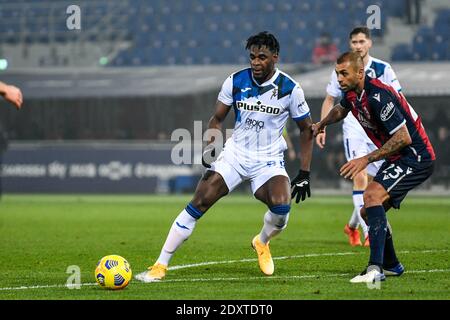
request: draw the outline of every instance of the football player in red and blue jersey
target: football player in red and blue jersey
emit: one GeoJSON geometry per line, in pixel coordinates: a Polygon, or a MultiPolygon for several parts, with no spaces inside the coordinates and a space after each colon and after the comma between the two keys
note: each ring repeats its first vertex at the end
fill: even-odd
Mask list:
{"type": "Polygon", "coordinates": [[[323,131],[326,126],[342,120],[351,111],[378,149],[362,157],[349,161],[341,167],[340,174],[346,178],[352,178],[367,167],[369,163],[383,159],[385,162],[367,188],[364,193],[364,207],[360,212],[369,225],[370,257],[367,268],[359,275],[351,279],[352,283],[383,281],[387,275],[398,276],[405,272],[395,253],[392,237],[392,230],[386,218],[386,211],[393,207],[399,210],[400,204],[408,192],[419,185],[431,176],[434,167],[435,153],[423,126],[420,118],[403,96],[399,94],[393,87],[365,75],[363,61],[358,53],[346,52],[338,58],[335,70],[339,84],[344,93],[341,102],[335,106],[323,120],[312,126],[314,136],[323,131]]]}

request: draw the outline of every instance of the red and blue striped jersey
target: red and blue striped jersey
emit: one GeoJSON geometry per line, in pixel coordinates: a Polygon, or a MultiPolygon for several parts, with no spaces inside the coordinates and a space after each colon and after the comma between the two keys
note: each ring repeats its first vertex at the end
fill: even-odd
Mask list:
{"type": "Polygon", "coordinates": [[[349,109],[364,129],[368,136],[378,148],[385,144],[394,134],[398,130],[405,124],[412,139],[412,144],[387,159],[393,162],[401,157],[411,163],[423,162],[435,160],[435,154],[433,148],[422,124],[421,118],[414,110],[404,97],[397,92],[394,88],[378,80],[365,76],[364,89],[358,97],[356,91],[351,91],[345,92],[340,103],[342,107],[349,109]]]}

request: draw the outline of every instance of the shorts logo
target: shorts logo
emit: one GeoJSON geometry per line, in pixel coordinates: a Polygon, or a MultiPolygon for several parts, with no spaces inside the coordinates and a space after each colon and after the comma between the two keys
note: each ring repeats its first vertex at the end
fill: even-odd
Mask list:
{"type": "Polygon", "coordinates": [[[380,113],[380,118],[382,121],[386,121],[390,119],[393,115],[395,111],[395,105],[392,103],[394,102],[390,102],[385,106],[383,107],[380,113]]]}
{"type": "Polygon", "coordinates": [[[264,121],[256,120],[249,118],[247,118],[245,122],[245,126],[244,130],[254,130],[258,133],[263,129],[265,124],[264,121]]]}
{"type": "MultiPolygon", "coordinates": [[[[272,167],[277,165],[277,162],[275,161],[269,161],[265,164],[269,167],[272,167]]],[[[279,166],[282,168],[286,167],[285,166],[285,162],[284,160],[280,160],[279,162],[279,166]]]]}

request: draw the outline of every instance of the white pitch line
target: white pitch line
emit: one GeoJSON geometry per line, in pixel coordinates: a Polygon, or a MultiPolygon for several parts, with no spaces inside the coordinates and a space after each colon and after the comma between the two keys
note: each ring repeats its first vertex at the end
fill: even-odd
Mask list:
{"type": "MultiPolygon", "coordinates": [[[[28,286],[10,287],[6,287],[0,288],[0,291],[17,290],[37,289],[52,288],[62,288],[66,287],[66,288],[70,289],[70,287],[76,287],[76,285],[57,284],[55,285],[42,285],[28,286]]],[[[97,285],[97,283],[82,283],[81,286],[92,286],[97,285]]]]}
{"type": "MultiPolygon", "coordinates": [[[[188,279],[190,278],[182,279],[171,279],[160,281],[154,283],[179,282],[198,282],[221,281],[229,281],[264,280],[292,280],[314,278],[319,278],[338,277],[354,275],[350,273],[341,273],[343,274],[313,275],[289,276],[270,276],[248,277],[222,278],[200,278],[188,279]]],[[[432,269],[430,270],[406,270],[404,274],[425,273],[450,272],[450,269],[432,269]]]]}
{"type": "MultiPolygon", "coordinates": [[[[177,266],[169,267],[169,270],[176,270],[195,267],[211,265],[224,264],[238,263],[245,262],[254,262],[258,260],[255,258],[250,258],[246,259],[234,260],[216,261],[204,262],[192,264],[181,265],[177,266]]],[[[300,255],[287,256],[277,257],[273,257],[273,260],[282,260],[296,258],[323,257],[321,256],[339,256],[354,255],[358,255],[366,253],[365,251],[363,252],[352,252],[330,253],[316,253],[300,255]]],[[[430,250],[414,251],[410,251],[406,250],[397,252],[398,254],[421,253],[427,253],[448,252],[447,248],[442,250],[430,250]]]]}
{"type": "MultiPolygon", "coordinates": [[[[254,262],[258,260],[255,258],[249,258],[247,259],[234,260],[216,261],[205,262],[199,263],[191,264],[169,267],[169,270],[176,270],[195,267],[210,265],[222,264],[226,264],[246,262],[254,262]]],[[[323,256],[333,256],[356,255],[362,253],[354,252],[344,252],[342,253],[327,253],[313,254],[295,255],[291,256],[273,257],[273,260],[282,260],[296,258],[320,257],[323,256]]]]}
{"type": "MultiPolygon", "coordinates": [[[[272,280],[281,279],[303,279],[321,277],[338,277],[351,275],[348,273],[344,273],[342,274],[318,275],[284,276],[257,277],[225,278],[206,278],[188,279],[190,278],[182,279],[168,279],[160,282],[162,283],[171,282],[196,282],[219,281],[238,281],[249,280],[274,279],[272,280]]],[[[176,270],[202,266],[208,265],[225,264],[244,262],[256,262],[258,259],[242,259],[240,260],[215,261],[192,264],[182,265],[170,267],[169,270],[176,270]]],[[[337,252],[333,253],[317,253],[300,255],[276,257],[272,258],[275,260],[279,260],[297,258],[320,257],[323,256],[334,256],[357,255],[365,253],[365,252],[337,252]]],[[[54,285],[39,285],[29,286],[7,287],[0,288],[0,291],[23,290],[53,288],[69,288],[76,285],[59,284],[54,285]]],[[[411,251],[407,250],[398,252],[399,254],[420,253],[429,253],[448,252],[447,248],[440,250],[433,250],[411,251]]],[[[434,269],[430,270],[415,270],[405,271],[405,273],[422,273],[445,272],[450,272],[450,269],[434,269]]],[[[81,286],[94,286],[98,283],[82,283],[81,286]]]]}

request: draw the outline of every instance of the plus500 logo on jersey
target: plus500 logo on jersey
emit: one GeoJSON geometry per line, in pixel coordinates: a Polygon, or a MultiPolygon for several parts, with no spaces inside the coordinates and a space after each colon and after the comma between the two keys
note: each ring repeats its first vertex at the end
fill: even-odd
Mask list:
{"type": "Polygon", "coordinates": [[[239,101],[235,104],[238,110],[243,110],[253,112],[257,112],[276,115],[280,113],[280,108],[272,106],[268,106],[264,105],[259,101],[255,104],[252,104],[241,101],[239,101]]]}

